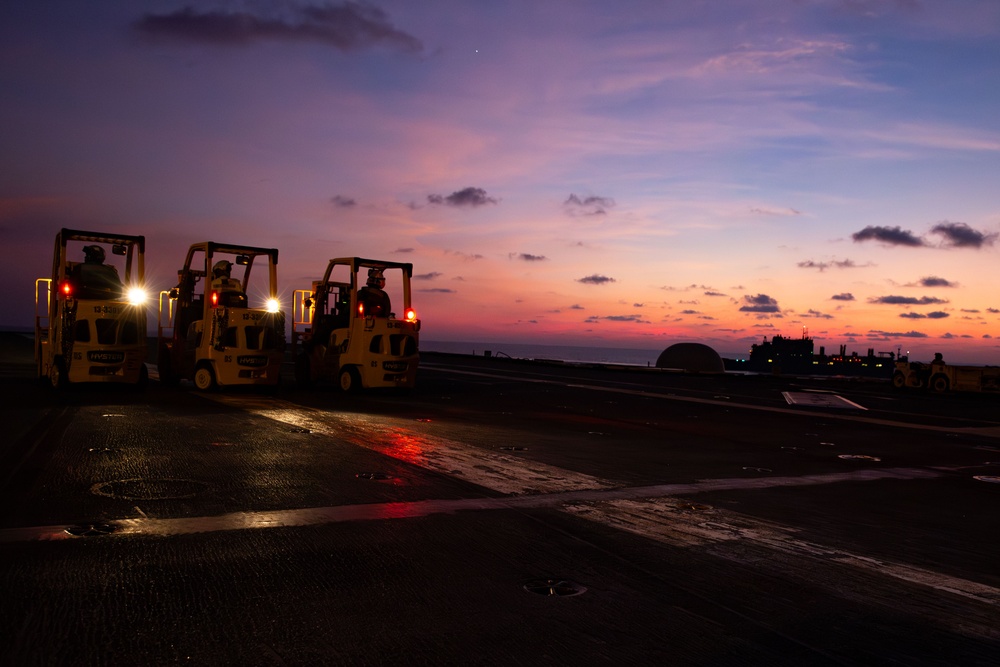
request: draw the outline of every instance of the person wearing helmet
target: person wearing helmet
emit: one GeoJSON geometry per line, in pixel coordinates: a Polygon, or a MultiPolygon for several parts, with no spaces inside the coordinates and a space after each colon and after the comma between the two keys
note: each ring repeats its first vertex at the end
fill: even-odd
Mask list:
{"type": "Polygon", "coordinates": [[[391,310],[390,298],[384,290],[385,280],[382,269],[373,267],[369,269],[366,286],[361,288],[358,293],[360,315],[388,318],[391,310]]]}
{"type": "Polygon", "coordinates": [[[85,264],[97,264],[99,265],[104,263],[106,256],[105,250],[101,246],[95,245],[91,245],[83,248],[85,259],[85,264]]]}
{"type": "Polygon", "coordinates": [[[104,248],[98,245],[90,245],[83,248],[84,261],[74,266],[72,272],[72,278],[77,286],[77,297],[83,299],[120,299],[124,289],[117,271],[114,266],[104,264],[106,256],[104,248]]]}
{"type": "Polygon", "coordinates": [[[213,267],[213,284],[215,281],[230,280],[231,278],[232,263],[226,260],[219,260],[213,267]]]}
{"type": "Polygon", "coordinates": [[[232,263],[226,260],[221,260],[213,264],[211,290],[218,295],[218,304],[223,306],[246,307],[247,296],[243,291],[240,281],[231,277],[232,263]]]}

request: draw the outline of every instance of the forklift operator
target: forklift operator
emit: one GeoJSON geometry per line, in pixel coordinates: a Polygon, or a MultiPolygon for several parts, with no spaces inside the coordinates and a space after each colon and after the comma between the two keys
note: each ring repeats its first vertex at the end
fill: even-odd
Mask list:
{"type": "Polygon", "coordinates": [[[366,286],[360,289],[358,293],[358,298],[360,306],[360,315],[385,318],[389,317],[391,308],[389,295],[384,291],[385,281],[382,270],[378,268],[369,268],[366,286]]]}
{"type": "Polygon", "coordinates": [[[83,248],[85,261],[74,266],[72,276],[78,285],[80,299],[113,299],[120,298],[124,289],[115,267],[104,263],[106,257],[104,249],[97,245],[91,245],[83,248]]]}
{"type": "Polygon", "coordinates": [[[219,295],[219,301],[222,306],[245,307],[247,300],[246,295],[242,290],[242,286],[239,280],[231,278],[232,263],[223,259],[213,266],[213,279],[210,288],[219,295]]]}

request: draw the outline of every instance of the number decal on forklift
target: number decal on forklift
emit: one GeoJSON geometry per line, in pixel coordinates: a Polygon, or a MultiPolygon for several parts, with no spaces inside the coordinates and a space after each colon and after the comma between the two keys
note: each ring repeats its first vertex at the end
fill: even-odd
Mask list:
{"type": "Polygon", "coordinates": [[[224,363],[232,363],[232,356],[230,355],[224,355],[224,363]]]}

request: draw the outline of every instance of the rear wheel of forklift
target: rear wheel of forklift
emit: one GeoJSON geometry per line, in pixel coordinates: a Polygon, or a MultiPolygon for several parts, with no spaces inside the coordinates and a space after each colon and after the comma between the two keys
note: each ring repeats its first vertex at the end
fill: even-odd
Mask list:
{"type": "Polygon", "coordinates": [[[196,369],[194,376],[194,383],[196,388],[201,391],[209,391],[214,389],[216,385],[216,380],[211,367],[207,364],[203,364],[196,369]]]}
{"type": "Polygon", "coordinates": [[[339,376],[339,386],[342,392],[347,393],[355,393],[361,388],[361,378],[355,366],[346,366],[341,369],[339,376]]]}
{"type": "Polygon", "coordinates": [[[937,393],[946,393],[949,389],[950,384],[947,376],[942,374],[936,374],[929,380],[929,387],[932,392],[937,393]]]}
{"type": "Polygon", "coordinates": [[[313,385],[311,374],[311,362],[309,352],[300,352],[295,360],[295,378],[296,386],[301,389],[310,389],[313,385]]]}
{"type": "Polygon", "coordinates": [[[897,390],[903,390],[906,386],[906,378],[905,374],[901,371],[896,371],[892,378],[892,384],[893,388],[897,390]]]}

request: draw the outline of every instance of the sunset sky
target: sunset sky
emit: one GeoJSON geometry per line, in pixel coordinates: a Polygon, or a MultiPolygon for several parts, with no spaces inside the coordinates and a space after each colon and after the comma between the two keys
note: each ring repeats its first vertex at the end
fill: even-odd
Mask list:
{"type": "Polygon", "coordinates": [[[809,335],[830,350],[909,352],[926,360],[941,350],[949,361],[1000,364],[1000,2],[993,0],[434,1],[325,2],[92,2],[49,1],[0,3],[0,232],[9,256],[0,269],[0,326],[32,325],[34,280],[50,271],[53,238],[60,227],[146,235],[148,283],[156,290],[172,287],[188,245],[205,240],[280,248],[279,276],[286,301],[321,275],[329,258],[354,255],[414,263],[414,301],[427,340],[526,342],[661,349],[676,342],[703,342],[723,353],[742,351],[765,337],[809,335]]]}

